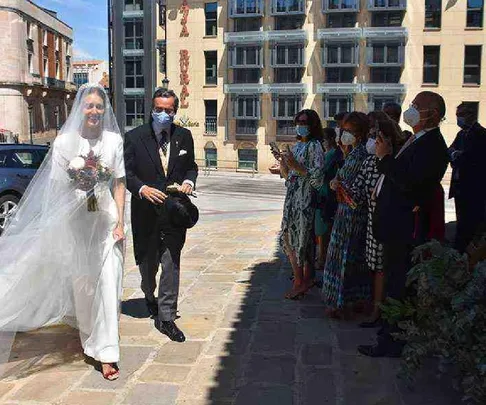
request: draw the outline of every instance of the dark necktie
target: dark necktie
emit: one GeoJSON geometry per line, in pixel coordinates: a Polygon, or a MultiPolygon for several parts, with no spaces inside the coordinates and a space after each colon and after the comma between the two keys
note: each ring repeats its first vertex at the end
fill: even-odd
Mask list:
{"type": "Polygon", "coordinates": [[[161,133],[161,135],[159,141],[159,145],[165,157],[167,155],[168,137],[168,135],[166,131],[164,129],[161,133]]]}

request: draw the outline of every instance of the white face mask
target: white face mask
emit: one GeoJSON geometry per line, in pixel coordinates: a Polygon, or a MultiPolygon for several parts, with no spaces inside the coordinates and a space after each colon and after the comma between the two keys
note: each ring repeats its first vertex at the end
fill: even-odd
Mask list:
{"type": "Polygon", "coordinates": [[[349,132],[347,131],[342,131],[341,137],[341,141],[343,145],[348,146],[353,144],[356,140],[355,136],[349,132]]]}
{"type": "Polygon", "coordinates": [[[420,114],[419,110],[415,107],[414,106],[410,106],[403,114],[403,119],[406,124],[413,128],[419,124],[421,120],[420,118],[420,114]]]}
{"type": "Polygon", "coordinates": [[[335,140],[337,145],[338,143],[339,145],[340,139],[339,133],[338,136],[337,134],[335,140]]]}
{"type": "Polygon", "coordinates": [[[376,154],[376,140],[372,138],[369,138],[367,142],[366,147],[368,154],[372,155],[376,154]]]}

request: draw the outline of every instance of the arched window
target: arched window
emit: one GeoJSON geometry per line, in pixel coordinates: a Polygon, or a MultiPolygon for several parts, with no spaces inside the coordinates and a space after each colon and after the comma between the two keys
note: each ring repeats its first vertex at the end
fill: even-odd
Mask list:
{"type": "Polygon", "coordinates": [[[217,151],[216,145],[211,141],[206,143],[204,147],[205,155],[205,166],[208,167],[214,167],[214,168],[218,166],[217,151]]]}

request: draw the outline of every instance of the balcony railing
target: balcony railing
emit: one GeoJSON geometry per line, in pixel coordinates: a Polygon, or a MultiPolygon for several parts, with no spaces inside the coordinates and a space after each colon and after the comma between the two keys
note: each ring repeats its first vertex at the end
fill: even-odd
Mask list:
{"type": "Polygon", "coordinates": [[[256,83],[257,84],[228,84],[224,85],[224,94],[259,94],[268,92],[267,89],[268,85],[256,83]]]}
{"type": "Polygon", "coordinates": [[[217,133],[217,117],[206,117],[205,120],[205,134],[210,135],[216,135],[217,133]]]}
{"type": "Polygon", "coordinates": [[[60,80],[53,78],[48,78],[50,77],[46,78],[45,84],[50,87],[61,89],[63,89],[67,86],[66,85],[65,81],[60,80]]]}
{"type": "Polygon", "coordinates": [[[302,42],[307,40],[308,34],[306,30],[273,30],[271,31],[266,31],[266,37],[269,41],[282,42],[302,42]]]}
{"type": "Polygon", "coordinates": [[[305,14],[306,10],[306,0],[271,0],[271,15],[286,15],[305,14]]]}
{"type": "Polygon", "coordinates": [[[277,136],[284,137],[294,137],[295,135],[295,126],[292,120],[291,120],[287,123],[289,124],[281,125],[280,126],[277,122],[276,134],[277,136]]]}
{"type": "Polygon", "coordinates": [[[267,37],[266,32],[262,31],[246,31],[244,32],[231,32],[225,33],[224,38],[224,43],[253,44],[263,43],[267,37]]]}
{"type": "Polygon", "coordinates": [[[137,18],[143,18],[144,16],[144,11],[142,10],[126,10],[124,11],[123,12],[123,17],[124,19],[137,18]]]}
{"type": "Polygon", "coordinates": [[[317,39],[327,41],[352,40],[356,40],[361,38],[363,34],[362,29],[357,27],[352,27],[350,28],[335,28],[319,29],[317,32],[317,39]]]}
{"type": "Polygon", "coordinates": [[[408,36],[408,32],[407,28],[403,27],[367,27],[363,29],[363,37],[369,39],[386,39],[391,38],[389,39],[405,38],[408,36]]]}
{"type": "Polygon", "coordinates": [[[364,83],[360,86],[362,86],[362,92],[372,94],[403,94],[406,92],[406,88],[404,84],[400,83],[364,83]]]}
{"type": "Polygon", "coordinates": [[[323,13],[347,12],[359,12],[360,6],[360,0],[322,0],[322,9],[323,13]]]}
{"type": "Polygon", "coordinates": [[[407,6],[407,0],[368,0],[368,11],[399,11],[406,10],[407,6]]]}
{"type": "Polygon", "coordinates": [[[267,84],[267,92],[275,94],[308,94],[308,87],[306,83],[275,83],[273,84],[267,84]]]}
{"type": "Polygon", "coordinates": [[[127,57],[131,57],[144,56],[144,49],[123,49],[123,56],[127,57]]]}
{"type": "Polygon", "coordinates": [[[317,83],[316,93],[321,94],[325,93],[330,94],[349,94],[360,93],[362,89],[361,84],[357,83],[317,83]]]}
{"type": "Polygon", "coordinates": [[[251,136],[256,136],[258,131],[258,120],[256,119],[237,119],[236,126],[236,135],[251,136]]]}
{"type": "Polygon", "coordinates": [[[229,4],[229,17],[232,18],[251,17],[264,16],[264,5],[263,0],[228,0],[229,4]]]}

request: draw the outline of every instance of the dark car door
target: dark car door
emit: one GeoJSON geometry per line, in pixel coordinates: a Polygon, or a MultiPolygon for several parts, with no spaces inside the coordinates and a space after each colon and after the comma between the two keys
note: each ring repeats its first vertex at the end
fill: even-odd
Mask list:
{"type": "Polygon", "coordinates": [[[46,154],[47,150],[20,148],[10,149],[10,155],[7,160],[6,168],[7,172],[7,176],[11,177],[11,180],[20,186],[24,191],[34,176],[37,170],[40,166],[46,154]]]}

